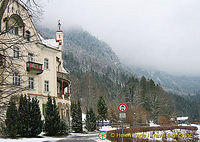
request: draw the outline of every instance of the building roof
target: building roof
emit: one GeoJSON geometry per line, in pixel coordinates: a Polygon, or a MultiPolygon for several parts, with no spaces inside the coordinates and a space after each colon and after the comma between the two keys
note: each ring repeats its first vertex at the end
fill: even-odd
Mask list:
{"type": "Polygon", "coordinates": [[[45,39],[39,34],[38,34],[42,42],[42,44],[43,44],[49,47],[53,48],[58,49],[59,45],[59,42],[55,42],[57,41],[54,39],[45,39]]]}
{"type": "Polygon", "coordinates": [[[67,71],[63,66],[62,68],[62,72],[65,73],[69,74],[70,73],[67,68],[67,71]]]}

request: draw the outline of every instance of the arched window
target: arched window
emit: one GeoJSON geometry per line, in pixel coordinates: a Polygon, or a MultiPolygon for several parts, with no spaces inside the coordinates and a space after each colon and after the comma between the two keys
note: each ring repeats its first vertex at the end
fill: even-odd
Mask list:
{"type": "Polygon", "coordinates": [[[44,69],[49,69],[49,62],[47,58],[45,58],[44,61],[44,69]]]}
{"type": "Polygon", "coordinates": [[[30,31],[26,31],[26,38],[29,43],[30,40],[30,31]]]}
{"type": "Polygon", "coordinates": [[[15,46],[13,48],[13,58],[19,58],[19,47],[15,46]]]}
{"type": "Polygon", "coordinates": [[[22,19],[19,15],[15,14],[12,14],[7,22],[7,27],[6,27],[9,33],[17,35],[19,35],[19,31],[23,32],[22,29],[23,27],[24,29],[25,24],[24,24],[22,19]]]}

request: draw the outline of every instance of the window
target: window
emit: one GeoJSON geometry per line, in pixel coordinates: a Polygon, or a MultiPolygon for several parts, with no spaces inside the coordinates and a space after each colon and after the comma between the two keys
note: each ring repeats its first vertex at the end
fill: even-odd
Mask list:
{"type": "Polygon", "coordinates": [[[29,43],[30,40],[30,31],[26,31],[26,38],[29,43]]]}
{"type": "Polygon", "coordinates": [[[45,91],[47,91],[48,93],[49,89],[49,81],[45,81],[45,82],[44,86],[45,84],[44,88],[45,86],[45,91]]]}
{"type": "Polygon", "coordinates": [[[15,58],[19,58],[19,48],[15,46],[13,48],[13,57],[15,58]]]}
{"type": "Polygon", "coordinates": [[[49,67],[48,64],[49,66],[48,60],[46,57],[44,60],[44,69],[49,69],[49,67]]]}
{"type": "Polygon", "coordinates": [[[14,27],[10,27],[8,32],[11,34],[15,34],[15,30],[14,27]]]}
{"type": "Polygon", "coordinates": [[[13,85],[20,86],[20,75],[18,73],[14,73],[13,76],[13,85]]]}
{"type": "Polygon", "coordinates": [[[29,77],[29,89],[34,89],[34,78],[33,77],[29,77]]]}
{"type": "Polygon", "coordinates": [[[10,27],[8,32],[11,34],[19,35],[18,34],[19,32],[17,31],[19,31],[18,28],[19,27],[10,27]]]}
{"type": "Polygon", "coordinates": [[[7,8],[7,12],[9,13],[9,5],[7,8]]]}
{"type": "Polygon", "coordinates": [[[33,56],[35,56],[31,53],[28,53],[28,61],[33,62],[34,61],[33,56]]]}

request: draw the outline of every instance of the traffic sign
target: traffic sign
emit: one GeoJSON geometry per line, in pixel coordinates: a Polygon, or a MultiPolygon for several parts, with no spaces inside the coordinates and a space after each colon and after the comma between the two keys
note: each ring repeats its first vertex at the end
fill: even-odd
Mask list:
{"type": "Polygon", "coordinates": [[[118,110],[121,112],[126,112],[127,110],[127,105],[125,104],[121,104],[118,106],[118,110]]]}
{"type": "Polygon", "coordinates": [[[126,117],[126,113],[119,113],[119,118],[121,119],[125,119],[126,117]]]}

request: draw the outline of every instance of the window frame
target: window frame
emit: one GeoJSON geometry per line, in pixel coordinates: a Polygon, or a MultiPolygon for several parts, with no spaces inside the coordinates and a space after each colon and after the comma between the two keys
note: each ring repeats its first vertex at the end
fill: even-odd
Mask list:
{"type": "Polygon", "coordinates": [[[44,82],[44,90],[45,92],[49,92],[49,82],[50,81],[46,80],[44,82]]]}
{"type": "Polygon", "coordinates": [[[34,88],[34,77],[29,77],[29,90],[33,90],[34,88]]]}
{"type": "Polygon", "coordinates": [[[21,84],[21,78],[19,74],[20,73],[15,72],[13,75],[13,85],[18,86],[22,85],[21,84]]]}
{"type": "Polygon", "coordinates": [[[49,61],[46,57],[44,60],[44,69],[47,70],[49,69],[49,61]]]}
{"type": "Polygon", "coordinates": [[[13,58],[19,59],[19,56],[20,52],[19,47],[15,46],[13,46],[13,58]]]}
{"type": "Polygon", "coordinates": [[[27,41],[30,42],[31,36],[30,30],[29,32],[28,30],[24,33],[26,33],[26,37],[25,35],[27,41]]]}
{"type": "Polygon", "coordinates": [[[34,62],[34,54],[32,53],[28,53],[28,61],[30,62],[34,62]]]}

